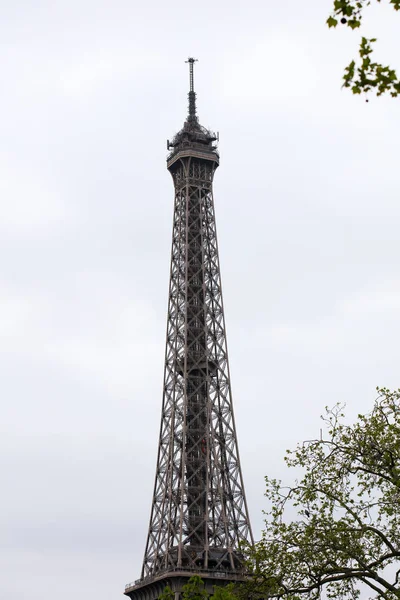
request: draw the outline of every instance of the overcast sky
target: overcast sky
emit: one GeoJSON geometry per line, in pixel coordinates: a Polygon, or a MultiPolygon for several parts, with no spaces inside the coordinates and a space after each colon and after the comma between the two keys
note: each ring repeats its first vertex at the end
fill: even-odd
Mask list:
{"type": "MultiPolygon", "coordinates": [[[[160,416],[173,202],[173,183],[166,169],[166,141],[182,126],[187,110],[187,56],[197,57],[195,82],[201,123],[220,132],[221,165],[215,177],[215,196],[233,392],[244,477],[255,537],[260,536],[265,474],[290,480],[282,461],[285,448],[318,434],[323,407],[345,400],[349,418],[372,408],[376,386],[400,387],[398,346],[400,301],[399,100],[357,98],[339,88],[343,68],[356,54],[360,32],[329,31],[324,24],[330,10],[331,0],[163,1],[112,0],[2,0],[0,28],[0,282],[1,426],[0,597],[9,600],[117,600],[127,583],[139,577],[150,511],[160,416]]],[[[363,34],[380,38],[378,58],[400,68],[399,15],[381,5],[369,13],[363,34]]]]}

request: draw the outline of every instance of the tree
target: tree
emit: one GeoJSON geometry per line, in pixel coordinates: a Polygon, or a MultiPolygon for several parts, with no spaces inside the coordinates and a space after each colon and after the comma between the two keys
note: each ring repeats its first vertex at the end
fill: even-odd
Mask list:
{"type": "MultiPolygon", "coordinates": [[[[214,587],[214,594],[210,596],[210,595],[205,588],[204,583],[201,577],[194,574],[182,588],[182,600],[238,600],[234,593],[231,585],[224,587],[214,587]]],[[[169,586],[167,586],[159,597],[159,600],[174,600],[175,595],[169,586]]]]}
{"type": "Polygon", "coordinates": [[[229,584],[228,586],[222,587],[215,587],[214,590],[214,594],[212,595],[210,600],[239,600],[236,594],[235,593],[233,584],[229,584]]]}
{"type": "Polygon", "coordinates": [[[210,597],[204,586],[204,583],[200,576],[196,575],[190,578],[187,584],[183,585],[183,591],[182,600],[206,600],[210,597]]]}
{"type": "Polygon", "coordinates": [[[280,598],[313,600],[322,597],[341,599],[354,599],[367,589],[369,598],[393,600],[400,597],[400,390],[392,392],[387,389],[380,389],[373,409],[368,415],[359,415],[354,425],[345,424],[341,405],[328,411],[323,419],[328,429],[327,437],[304,442],[286,455],[287,466],[303,470],[303,476],[292,487],[284,488],[278,480],[266,478],[267,489],[266,495],[273,507],[266,513],[265,528],[261,540],[249,552],[249,563],[252,573],[248,583],[244,584],[240,596],[246,598],[280,598]]]}
{"type": "Polygon", "coordinates": [[[167,585],[164,589],[162,593],[159,595],[158,600],[173,600],[175,599],[175,595],[171,588],[167,585]]]}
{"type": "MultiPolygon", "coordinates": [[[[378,96],[388,92],[391,96],[396,97],[400,92],[400,82],[394,69],[372,61],[371,57],[372,51],[372,45],[377,41],[376,38],[369,38],[362,37],[359,52],[361,60],[358,65],[353,59],[345,70],[343,87],[350,88],[354,94],[359,94],[375,90],[378,96]]],[[[328,27],[335,27],[340,23],[352,29],[356,29],[360,27],[362,23],[363,14],[366,7],[370,5],[372,0],[334,0],[332,13],[327,20],[328,27]]],[[[388,0],[396,11],[400,10],[400,0],[388,0]]],[[[375,0],[380,3],[382,0],[375,0]]]]}

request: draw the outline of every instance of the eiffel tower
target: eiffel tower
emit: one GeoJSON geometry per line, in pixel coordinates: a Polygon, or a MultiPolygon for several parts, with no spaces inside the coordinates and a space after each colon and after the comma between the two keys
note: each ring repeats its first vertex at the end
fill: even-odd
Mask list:
{"type": "Polygon", "coordinates": [[[239,458],[233,410],[226,338],[212,185],[215,171],[219,164],[216,135],[200,125],[196,112],[196,95],[194,91],[194,58],[189,58],[190,89],[188,115],[183,127],[168,144],[167,167],[173,179],[175,195],[162,411],[156,474],[148,535],[140,579],[126,586],[124,593],[133,600],[156,600],[167,584],[175,592],[175,600],[180,600],[182,587],[192,575],[199,574],[210,592],[214,586],[243,580],[245,576],[242,551],[243,544],[253,542],[239,458]]]}

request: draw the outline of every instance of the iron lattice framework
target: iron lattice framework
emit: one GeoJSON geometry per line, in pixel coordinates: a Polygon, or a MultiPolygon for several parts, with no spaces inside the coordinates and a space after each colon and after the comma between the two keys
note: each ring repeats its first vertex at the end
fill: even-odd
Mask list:
{"type": "Polygon", "coordinates": [[[185,572],[204,572],[212,578],[225,573],[227,580],[243,577],[242,545],[252,540],[238,451],[232,402],[212,186],[214,173],[219,163],[215,135],[198,124],[193,83],[193,59],[189,59],[190,72],[189,115],[182,129],[167,147],[172,150],[167,160],[167,166],[173,178],[175,195],[162,414],[156,475],[149,530],[144,559],[141,580],[127,586],[126,593],[133,598],[156,598],[155,592],[145,597],[142,585],[168,573],[185,572]]]}

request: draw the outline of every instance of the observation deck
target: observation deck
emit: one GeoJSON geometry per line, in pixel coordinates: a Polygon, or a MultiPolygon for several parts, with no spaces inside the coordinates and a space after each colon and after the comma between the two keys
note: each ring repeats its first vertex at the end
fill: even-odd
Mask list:
{"type": "Polygon", "coordinates": [[[219,164],[219,155],[216,144],[218,137],[215,133],[208,130],[199,124],[196,116],[194,119],[186,121],[181,131],[176,134],[171,142],[167,140],[167,149],[172,150],[167,157],[167,168],[171,169],[175,162],[182,158],[191,157],[209,161],[216,163],[216,168],[219,164]]]}

